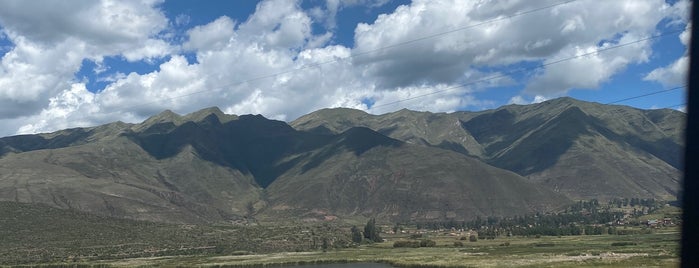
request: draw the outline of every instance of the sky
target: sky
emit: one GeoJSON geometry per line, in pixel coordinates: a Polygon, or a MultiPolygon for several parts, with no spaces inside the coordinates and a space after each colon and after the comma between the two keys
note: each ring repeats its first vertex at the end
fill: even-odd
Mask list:
{"type": "Polygon", "coordinates": [[[478,111],[510,104],[529,104],[564,96],[600,103],[613,103],[647,109],[684,109],[689,37],[689,1],[685,0],[369,0],[267,0],[259,1],[109,0],[0,0],[0,136],[48,132],[66,128],[94,126],[116,121],[138,123],[167,109],[183,114],[214,106],[229,114],[261,114],[268,118],[289,121],[321,108],[348,107],[381,114],[403,109],[437,112],[478,111]]]}

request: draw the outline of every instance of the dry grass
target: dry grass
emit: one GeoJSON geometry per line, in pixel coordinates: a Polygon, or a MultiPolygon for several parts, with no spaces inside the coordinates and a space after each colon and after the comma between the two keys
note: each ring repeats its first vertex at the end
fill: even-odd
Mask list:
{"type": "MultiPolygon", "coordinates": [[[[251,267],[324,263],[369,262],[386,263],[403,267],[639,267],[678,267],[679,234],[677,229],[667,229],[651,234],[624,236],[609,235],[532,238],[519,237],[511,238],[502,238],[465,243],[464,247],[452,247],[455,237],[441,236],[430,237],[438,242],[437,247],[425,248],[391,248],[390,242],[325,252],[277,253],[234,256],[199,256],[132,259],[99,263],[120,266],[174,266],[251,267]],[[613,242],[634,241],[637,245],[625,246],[611,246],[613,242]],[[536,246],[543,243],[548,244],[547,248],[536,246]],[[505,242],[510,242],[509,246],[502,246],[505,242]]],[[[388,239],[403,239],[397,237],[388,239]]]]}

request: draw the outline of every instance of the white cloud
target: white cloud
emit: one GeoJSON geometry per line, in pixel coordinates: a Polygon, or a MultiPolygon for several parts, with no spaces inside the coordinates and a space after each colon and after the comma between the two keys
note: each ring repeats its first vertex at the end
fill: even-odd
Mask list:
{"type": "Polygon", "coordinates": [[[155,7],[159,1],[43,1],[10,1],[0,1],[0,25],[5,35],[15,46],[2,57],[0,68],[0,118],[9,118],[19,116],[31,116],[48,107],[52,99],[71,87],[74,82],[74,75],[80,68],[83,59],[89,59],[100,63],[103,57],[113,55],[121,55],[131,61],[165,56],[173,50],[167,43],[151,38],[167,26],[167,18],[155,7]]]}
{"type": "Polygon", "coordinates": [[[266,49],[273,49],[294,50],[303,48],[305,43],[311,35],[311,20],[309,16],[301,10],[298,1],[278,0],[262,1],[257,7],[255,13],[244,23],[239,26],[239,34],[244,41],[254,41],[259,45],[266,49]]]}
{"type": "Polygon", "coordinates": [[[223,16],[208,24],[201,26],[196,26],[188,31],[189,40],[182,46],[186,49],[195,50],[219,50],[226,46],[234,35],[235,22],[226,16],[223,16]]]}
{"type": "MultiPolygon", "coordinates": [[[[165,35],[173,25],[183,27],[192,21],[182,13],[169,22],[158,6],[159,1],[103,1],[63,2],[0,1],[0,26],[14,47],[3,56],[0,68],[0,115],[1,135],[49,131],[67,127],[92,125],[114,121],[137,122],[166,108],[184,114],[209,106],[218,106],[226,112],[239,114],[254,113],[281,120],[290,120],[319,108],[344,106],[381,114],[402,108],[440,112],[494,105],[491,101],[476,98],[477,93],[500,86],[522,83],[521,79],[506,72],[525,63],[530,66],[590,52],[601,48],[642,38],[655,32],[658,22],[668,18],[678,20],[686,0],[669,7],[663,0],[578,1],[526,15],[485,23],[494,18],[502,18],[556,2],[519,0],[466,2],[453,0],[432,1],[416,0],[355,29],[355,48],[329,44],[334,36],[336,15],[344,8],[354,5],[381,6],[387,1],[350,1],[328,0],[323,8],[302,10],[299,1],[274,0],[262,1],[246,21],[236,21],[224,15],[206,24],[186,29],[186,41],[175,45],[165,35]],[[91,93],[74,77],[84,59],[97,63],[96,74],[108,69],[98,80],[110,84],[96,93],[91,93]],[[118,56],[132,62],[161,59],[158,69],[150,73],[140,74],[103,65],[103,57],[118,56]],[[381,48],[465,27],[476,26],[386,49],[381,48]],[[181,51],[195,53],[197,62],[189,63],[181,51]],[[328,32],[313,32],[314,23],[324,23],[328,32]]],[[[562,95],[571,88],[595,88],[632,64],[651,61],[651,43],[641,43],[548,66],[528,78],[526,89],[510,99],[510,103],[531,103],[562,95]]],[[[671,81],[674,65],[653,72],[653,80],[671,81]]]]}
{"type": "Polygon", "coordinates": [[[646,75],[643,79],[650,81],[656,81],[662,84],[667,87],[671,87],[683,85],[687,83],[687,76],[689,65],[689,58],[685,55],[678,59],[678,60],[667,66],[658,68],[652,71],[646,75]]]}
{"type": "Polygon", "coordinates": [[[325,0],[325,9],[318,7],[313,8],[308,12],[315,21],[323,23],[327,29],[332,31],[336,29],[337,25],[336,19],[337,13],[343,9],[348,7],[363,6],[367,8],[367,9],[371,9],[383,6],[391,0],[325,0]]]}
{"type": "Polygon", "coordinates": [[[175,17],[175,25],[179,26],[183,26],[187,25],[191,22],[191,18],[189,15],[185,14],[180,14],[175,17]]]}
{"type": "Polygon", "coordinates": [[[169,55],[176,50],[176,49],[166,42],[162,40],[150,39],[144,41],[143,46],[129,50],[124,51],[121,53],[125,59],[132,62],[142,60],[150,61],[154,59],[161,58],[169,55]]]}
{"type": "MultiPolygon", "coordinates": [[[[684,55],[672,63],[666,66],[657,68],[646,75],[643,79],[647,81],[655,81],[660,83],[667,87],[679,86],[687,83],[687,76],[689,68],[689,59],[688,52],[686,49],[684,55]]],[[[679,35],[680,41],[688,48],[691,31],[691,23],[688,23],[684,31],[679,35]]]]}
{"type": "Polygon", "coordinates": [[[102,77],[97,77],[96,81],[101,82],[109,82],[109,83],[113,82],[126,78],[126,74],[120,72],[116,72],[116,73],[106,76],[102,77]]]}
{"type": "MultiPolygon", "coordinates": [[[[571,51],[566,51],[561,53],[549,60],[544,63],[552,65],[535,75],[525,89],[525,92],[531,94],[538,94],[546,96],[559,96],[564,94],[569,90],[573,88],[594,89],[598,88],[600,84],[609,80],[612,75],[618,73],[631,63],[645,62],[648,58],[647,44],[641,43],[628,46],[623,49],[619,49],[611,50],[599,53],[594,52],[614,45],[609,43],[601,46],[576,47],[571,51]],[[567,61],[558,62],[560,59],[572,59],[567,61]]],[[[623,40],[630,38],[622,38],[618,43],[625,43],[623,40]]]]}
{"type": "MultiPolygon", "coordinates": [[[[552,4],[544,1],[487,1],[472,5],[463,5],[456,1],[431,1],[415,0],[412,5],[399,8],[392,14],[382,15],[372,24],[360,24],[355,31],[356,52],[375,51],[354,60],[359,65],[364,66],[368,75],[377,79],[382,87],[389,88],[413,85],[470,81],[463,75],[471,68],[496,68],[524,61],[537,61],[560,58],[584,51],[591,51],[612,44],[636,40],[645,37],[654,32],[657,24],[671,13],[670,7],[662,0],[635,1],[577,1],[535,13],[489,22],[493,19],[552,4]],[[456,30],[461,29],[441,36],[388,49],[381,48],[440,33],[456,30]]],[[[551,66],[538,74],[527,88],[527,94],[561,95],[571,88],[595,88],[630,64],[647,61],[651,52],[650,41],[606,53],[551,66]],[[582,78],[577,71],[585,70],[582,78]]]]}
{"type": "Polygon", "coordinates": [[[528,104],[528,103],[524,98],[524,97],[520,95],[516,95],[509,99],[508,104],[514,104],[521,105],[528,104]]]}
{"type": "Polygon", "coordinates": [[[550,99],[541,95],[535,95],[533,99],[529,101],[525,99],[526,98],[520,95],[517,95],[513,97],[508,101],[508,104],[514,104],[523,105],[539,103],[549,100],[550,99]]]}
{"type": "Polygon", "coordinates": [[[49,48],[29,41],[21,37],[14,38],[15,47],[4,55],[0,64],[0,118],[7,118],[34,113],[54,95],[70,85],[70,79],[80,66],[82,59],[81,55],[84,48],[75,40],[67,40],[49,48]]]}
{"type": "Polygon", "coordinates": [[[56,0],[51,0],[38,2],[17,0],[10,0],[0,3],[0,22],[6,31],[25,36],[29,41],[47,44],[51,44],[71,38],[76,38],[94,46],[107,47],[126,47],[131,48],[159,32],[167,26],[167,18],[154,6],[162,2],[153,0],[139,1],[113,1],[109,0],[97,1],[74,1],[68,2],[56,0]]]}
{"type": "Polygon", "coordinates": [[[94,95],[85,89],[85,84],[72,84],[70,89],[62,92],[58,95],[50,99],[48,108],[44,109],[34,122],[19,127],[18,134],[42,132],[48,128],[52,129],[57,128],[65,128],[79,126],[85,127],[90,126],[92,122],[86,120],[81,116],[75,113],[84,105],[88,105],[92,103],[94,99],[94,95]]]}

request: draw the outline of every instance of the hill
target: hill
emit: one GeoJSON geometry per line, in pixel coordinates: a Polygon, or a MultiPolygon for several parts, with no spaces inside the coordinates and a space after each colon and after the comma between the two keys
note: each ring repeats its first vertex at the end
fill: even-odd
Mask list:
{"type": "Polygon", "coordinates": [[[508,105],[497,109],[477,112],[433,113],[404,110],[382,115],[372,115],[359,111],[341,108],[321,110],[301,117],[291,123],[295,129],[317,133],[338,133],[352,127],[366,127],[393,138],[409,143],[444,149],[475,157],[494,166],[512,171],[542,186],[564,194],[573,199],[608,199],[618,197],[637,197],[675,200],[678,196],[682,147],[684,143],[682,137],[685,114],[670,109],[654,110],[641,110],[625,106],[600,104],[580,101],[570,98],[560,98],[536,104],[528,105],[508,105]]]}
{"type": "Polygon", "coordinates": [[[567,203],[568,199],[545,188],[538,187],[517,174],[491,166],[475,158],[447,150],[410,144],[391,138],[367,128],[350,128],[340,133],[318,133],[296,130],[284,122],[267,119],[258,115],[227,116],[215,107],[183,116],[166,111],[139,124],[114,123],[96,127],[71,129],[45,134],[6,137],[0,139],[0,200],[27,203],[46,204],[53,207],[83,211],[98,215],[152,221],[182,223],[245,222],[251,217],[277,220],[379,217],[390,220],[451,219],[461,220],[482,216],[504,216],[556,209],[567,203]]]}

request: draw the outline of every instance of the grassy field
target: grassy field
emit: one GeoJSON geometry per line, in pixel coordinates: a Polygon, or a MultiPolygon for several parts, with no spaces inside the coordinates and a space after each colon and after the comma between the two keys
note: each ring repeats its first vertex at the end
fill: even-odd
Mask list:
{"type": "Polygon", "coordinates": [[[524,237],[497,238],[493,240],[466,241],[463,246],[455,246],[453,242],[462,241],[446,235],[436,235],[429,238],[437,242],[437,247],[421,248],[393,248],[392,240],[406,239],[402,237],[390,237],[387,242],[361,246],[356,248],[338,249],[325,252],[320,251],[308,252],[290,252],[248,255],[212,256],[175,256],[148,258],[137,258],[114,261],[102,261],[92,263],[119,266],[167,266],[254,267],[289,264],[333,263],[356,262],[381,262],[403,267],[675,267],[679,266],[679,233],[677,228],[658,229],[655,233],[626,236],[613,235],[553,237],[530,238],[524,237]]]}
{"type": "MultiPolygon", "coordinates": [[[[679,263],[679,226],[666,227],[632,235],[609,235],[521,237],[501,237],[473,242],[462,240],[445,232],[431,232],[422,237],[436,242],[434,247],[412,248],[393,248],[394,241],[410,240],[410,234],[383,234],[386,242],[349,247],[349,227],[326,223],[271,223],[249,226],[222,225],[204,226],[162,224],[109,218],[33,205],[0,202],[0,262],[0,266],[75,267],[79,265],[91,266],[144,267],[154,266],[207,267],[256,267],[287,264],[335,263],[354,262],[379,262],[405,267],[677,267],[679,263]],[[324,239],[329,245],[326,253],[321,250],[324,239]]],[[[641,230],[628,226],[629,230],[641,230]]]]}
{"type": "Polygon", "coordinates": [[[283,225],[273,224],[259,224],[246,226],[232,225],[187,225],[167,224],[102,217],[80,212],[56,209],[41,205],[0,202],[0,265],[24,265],[66,263],[73,264],[77,263],[88,264],[101,260],[110,260],[140,257],[175,256],[180,255],[209,256],[233,254],[307,251],[319,247],[324,238],[338,245],[349,244],[348,237],[344,230],[333,224],[310,224],[292,223],[283,225]]]}

